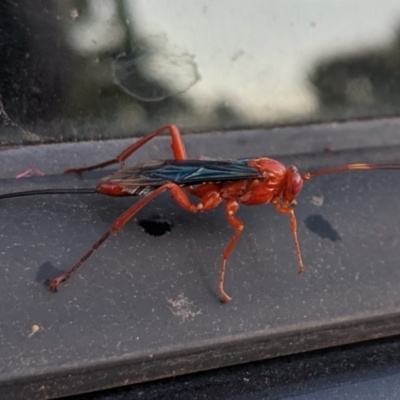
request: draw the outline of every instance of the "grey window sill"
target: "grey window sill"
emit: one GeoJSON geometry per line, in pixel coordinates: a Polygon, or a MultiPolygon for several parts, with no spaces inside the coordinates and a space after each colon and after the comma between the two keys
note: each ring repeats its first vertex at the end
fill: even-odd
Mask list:
{"type": "MultiPolygon", "coordinates": [[[[165,195],[148,205],[137,218],[161,215],[174,221],[172,231],[160,237],[148,236],[134,220],[107,242],[57,294],[51,294],[44,288],[43,281],[72,266],[109,227],[116,218],[134,202],[135,198],[116,199],[97,195],[73,196],[46,196],[2,200],[0,206],[0,261],[2,273],[0,296],[2,307],[0,323],[0,391],[7,398],[37,398],[63,396],[151,380],[393,335],[400,333],[400,288],[398,199],[400,195],[400,174],[394,170],[345,173],[321,177],[305,184],[296,211],[299,223],[299,236],[306,268],[304,275],[298,275],[288,219],[276,213],[271,206],[241,207],[238,216],[245,224],[245,230],[229,261],[225,288],[234,300],[228,305],[219,304],[216,288],[221,253],[232,235],[222,209],[201,215],[193,215],[182,210],[165,195]],[[326,225],[338,235],[326,234],[326,225]],[[310,215],[317,222],[310,226],[310,215]]],[[[334,125],[284,128],[262,132],[193,135],[184,137],[190,155],[220,156],[224,158],[267,155],[276,156],[286,164],[293,163],[305,170],[352,162],[387,162],[400,160],[399,121],[394,119],[334,125]],[[325,146],[334,151],[324,153],[325,146]]],[[[48,173],[103,160],[115,155],[127,140],[98,143],[69,144],[28,147],[3,151],[0,164],[2,172],[1,191],[27,190],[37,187],[91,186],[104,172],[87,174],[82,178],[57,174],[17,180],[10,177],[30,167],[37,167],[48,173]]],[[[161,137],[133,160],[169,157],[167,139],[161,137]]]]}

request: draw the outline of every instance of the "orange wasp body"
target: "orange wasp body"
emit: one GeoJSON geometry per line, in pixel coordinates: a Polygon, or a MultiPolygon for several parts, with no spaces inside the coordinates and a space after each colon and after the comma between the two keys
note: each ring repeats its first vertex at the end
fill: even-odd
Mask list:
{"type": "Polygon", "coordinates": [[[235,217],[240,205],[256,205],[271,203],[279,213],[286,214],[291,218],[291,227],[298,263],[298,273],[303,272],[304,267],[297,235],[297,223],[293,207],[305,181],[320,175],[352,170],[389,169],[400,169],[400,164],[350,164],[321,170],[311,173],[300,174],[295,166],[286,167],[278,161],[265,157],[234,160],[188,160],[182,138],[176,126],[166,125],[149,134],[130,146],[113,159],[93,166],[67,170],[66,173],[80,173],[123,162],[137,150],[154,137],[168,130],[172,138],[172,149],[175,160],[152,161],[121,169],[114,174],[101,180],[96,189],[58,190],[45,190],[15,193],[0,195],[0,199],[35,194],[76,193],[97,193],[113,196],[145,195],[121,215],[111,227],[71,269],[48,281],[47,285],[50,290],[56,292],[60,284],[71,276],[111,234],[119,230],[143,207],[161,193],[169,191],[175,201],[184,209],[193,213],[200,213],[211,210],[224,202],[227,220],[236,231],[222,255],[219,278],[218,290],[221,301],[227,304],[231,299],[224,290],[224,278],[227,261],[244,227],[244,223],[235,217]],[[192,203],[189,194],[199,198],[197,204],[192,203]]]}

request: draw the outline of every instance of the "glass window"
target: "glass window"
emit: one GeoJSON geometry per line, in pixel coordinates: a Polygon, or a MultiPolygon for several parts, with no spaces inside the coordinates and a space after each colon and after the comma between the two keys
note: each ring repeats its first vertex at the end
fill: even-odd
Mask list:
{"type": "Polygon", "coordinates": [[[188,2],[184,0],[147,0],[25,1],[16,2],[7,0],[0,4],[0,123],[6,128],[2,135],[2,144],[80,140],[130,136],[143,133],[166,123],[175,123],[184,131],[220,130],[395,115],[400,91],[399,23],[400,2],[392,0],[340,0],[325,2],[306,0],[291,2],[257,0],[239,1],[225,0],[188,2]]]}

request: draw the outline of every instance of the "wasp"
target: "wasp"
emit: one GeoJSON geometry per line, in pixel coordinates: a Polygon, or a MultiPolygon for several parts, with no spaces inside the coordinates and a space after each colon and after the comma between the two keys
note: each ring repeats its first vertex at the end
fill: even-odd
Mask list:
{"type": "Polygon", "coordinates": [[[192,213],[202,213],[215,209],[223,202],[227,221],[235,231],[223,253],[219,271],[218,290],[220,300],[226,304],[232,299],[224,290],[224,280],[227,261],[244,228],[244,223],[235,216],[240,205],[253,206],[270,203],[278,213],[286,215],[290,218],[290,226],[297,258],[299,274],[305,271],[297,233],[297,224],[294,208],[296,200],[305,182],[317,176],[353,170],[400,169],[400,164],[375,164],[361,163],[344,165],[301,174],[294,165],[286,166],[276,160],[266,157],[231,160],[191,160],[187,158],[186,150],[179,129],[174,125],[165,125],[140,139],[121,152],[118,156],[113,159],[91,166],[65,170],[66,174],[75,173],[80,174],[84,172],[102,168],[115,164],[121,164],[122,168],[113,174],[102,179],[95,189],[55,189],[11,193],[0,195],[0,199],[20,196],[40,194],[79,193],[96,193],[111,196],[143,196],[114,221],[111,227],[86,253],[71,269],[46,282],[50,291],[57,292],[61,283],[69,279],[93,253],[114,233],[118,231],[146,205],[156,197],[165,192],[169,192],[176,203],[185,210],[192,213]],[[171,146],[174,159],[144,162],[130,167],[124,167],[124,161],[145,144],[167,130],[172,138],[171,146]],[[199,198],[195,204],[191,201],[192,196],[199,198]]]}

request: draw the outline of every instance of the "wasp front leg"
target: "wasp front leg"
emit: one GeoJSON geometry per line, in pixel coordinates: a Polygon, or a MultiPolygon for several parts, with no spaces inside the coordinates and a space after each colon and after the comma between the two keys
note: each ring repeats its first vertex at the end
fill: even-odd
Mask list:
{"type": "Polygon", "coordinates": [[[283,214],[290,215],[291,221],[291,231],[293,236],[296,254],[298,261],[298,272],[299,274],[304,272],[304,266],[297,233],[297,222],[295,214],[293,209],[281,206],[282,205],[274,204],[275,207],[277,211],[283,214]]]}
{"type": "Polygon", "coordinates": [[[222,260],[220,270],[218,289],[220,298],[223,303],[227,303],[233,299],[225,293],[224,286],[224,280],[226,268],[226,264],[229,257],[238,239],[244,228],[244,224],[234,216],[238,209],[239,205],[237,201],[233,200],[228,200],[225,206],[225,209],[227,217],[229,223],[236,231],[234,235],[225,250],[222,256],[222,260]]]}

